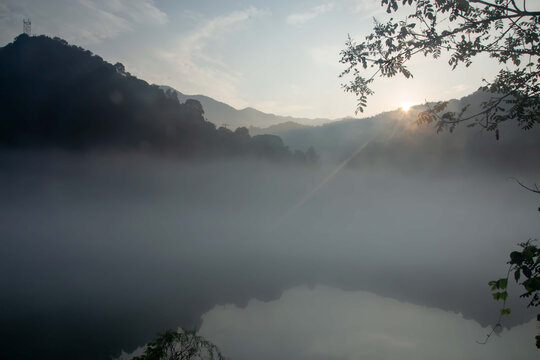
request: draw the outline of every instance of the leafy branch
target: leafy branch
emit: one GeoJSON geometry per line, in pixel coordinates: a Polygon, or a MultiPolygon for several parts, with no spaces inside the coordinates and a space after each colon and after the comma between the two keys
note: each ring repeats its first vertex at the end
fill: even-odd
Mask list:
{"type": "MultiPolygon", "coordinates": [[[[498,319],[492,329],[486,336],[485,341],[476,341],[480,344],[486,344],[497,328],[502,327],[501,323],[502,317],[511,313],[511,309],[506,307],[506,303],[508,295],[507,288],[510,275],[512,272],[516,282],[526,290],[520,297],[530,299],[527,307],[533,307],[540,306],[540,249],[535,243],[537,240],[530,239],[526,242],[518,244],[522,250],[520,251],[513,251],[510,255],[509,267],[506,277],[495,281],[491,281],[488,283],[493,293],[492,295],[495,301],[503,300],[498,319]]],[[[540,335],[536,335],[536,345],[540,350],[540,335]]],[[[536,318],[540,322],[540,313],[536,318]]]]}
{"type": "Polygon", "coordinates": [[[472,64],[474,57],[484,53],[499,62],[502,68],[496,78],[479,89],[494,95],[482,105],[481,109],[473,114],[445,112],[445,106],[436,106],[421,113],[419,122],[435,123],[438,131],[446,129],[453,130],[458,123],[467,122],[472,126],[479,125],[489,131],[497,131],[500,123],[509,120],[516,120],[522,129],[527,130],[540,123],[540,87],[538,83],[540,72],[540,12],[518,7],[514,1],[498,0],[491,2],[479,0],[381,0],[381,5],[386,7],[388,13],[395,13],[401,5],[411,7],[411,13],[402,20],[396,21],[392,18],[384,24],[374,19],[373,32],[366,36],[364,42],[356,43],[349,37],[341,54],[340,62],[348,66],[339,76],[343,78],[352,76],[352,80],[342,85],[345,91],[354,93],[358,100],[356,112],[363,112],[367,104],[367,97],[374,94],[371,86],[376,76],[391,77],[400,74],[407,78],[414,76],[406,65],[413,56],[420,54],[438,59],[444,50],[450,54],[449,65],[453,69],[462,64],[467,67],[472,64]],[[363,74],[373,68],[372,74],[367,77],[363,74]]]}
{"type": "Polygon", "coordinates": [[[513,266],[510,266],[507,273],[506,277],[495,281],[491,281],[488,283],[492,291],[494,291],[493,296],[495,301],[502,300],[503,302],[502,306],[499,312],[499,315],[495,324],[490,332],[486,336],[485,341],[475,341],[479,344],[486,344],[491,336],[493,335],[498,328],[502,327],[502,320],[503,316],[511,314],[511,309],[506,307],[506,305],[508,294],[507,290],[508,280],[513,266]]]}

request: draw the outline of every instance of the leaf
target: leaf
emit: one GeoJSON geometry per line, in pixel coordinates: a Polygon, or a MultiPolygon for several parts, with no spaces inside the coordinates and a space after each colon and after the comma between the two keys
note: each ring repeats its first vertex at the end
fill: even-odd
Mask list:
{"type": "Polygon", "coordinates": [[[531,280],[531,286],[533,289],[533,291],[540,291],[540,277],[533,277],[531,280]]]}
{"type": "Polygon", "coordinates": [[[510,315],[511,311],[511,309],[509,308],[504,308],[500,310],[501,315],[510,315]]]}
{"type": "Polygon", "coordinates": [[[534,292],[534,288],[533,288],[531,279],[527,279],[529,280],[524,281],[522,285],[523,285],[529,294],[526,295],[530,296],[532,294],[530,294],[533,290],[534,292]]]}
{"type": "Polygon", "coordinates": [[[521,264],[523,260],[522,255],[521,253],[517,251],[513,251],[510,255],[510,264],[521,264]]]}
{"type": "Polygon", "coordinates": [[[524,260],[531,260],[534,252],[534,248],[527,243],[527,244],[524,248],[523,252],[522,253],[524,260]]]}

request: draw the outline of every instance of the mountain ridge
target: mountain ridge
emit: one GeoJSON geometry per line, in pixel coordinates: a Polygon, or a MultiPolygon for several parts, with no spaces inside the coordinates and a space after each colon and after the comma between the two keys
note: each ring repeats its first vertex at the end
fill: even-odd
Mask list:
{"type": "Polygon", "coordinates": [[[199,156],[207,157],[248,155],[282,160],[287,159],[298,160],[305,159],[304,153],[291,151],[278,136],[268,135],[251,137],[246,129],[240,127],[234,132],[225,128],[218,128],[203,117],[204,109],[199,101],[191,99],[180,102],[178,98],[169,96],[159,88],[129,74],[121,63],[113,65],[87,50],[67,43],[63,39],[21,34],[12,43],[0,48],[0,105],[4,115],[0,122],[0,147],[16,149],[62,149],[72,151],[83,151],[94,149],[165,152],[184,157],[199,156]]]}
{"type": "Polygon", "coordinates": [[[218,126],[224,126],[233,129],[252,126],[260,128],[264,128],[286,122],[295,122],[305,126],[318,125],[338,121],[340,119],[314,118],[298,118],[290,116],[283,116],[270,113],[266,113],[252,107],[246,107],[242,109],[237,109],[230,105],[205,95],[187,95],[178,90],[166,85],[159,85],[164,91],[168,92],[172,91],[175,92],[180,102],[184,102],[189,99],[197,100],[202,104],[205,111],[205,115],[208,120],[218,126]]]}
{"type": "MultiPolygon", "coordinates": [[[[248,122],[239,122],[247,127],[251,135],[268,134],[279,136],[287,145],[303,151],[313,148],[322,159],[340,163],[346,160],[349,167],[361,167],[368,164],[385,165],[405,169],[425,169],[465,163],[493,167],[501,167],[535,171],[534,163],[539,160],[540,144],[537,140],[540,130],[536,128],[525,131],[507,122],[501,124],[501,141],[496,140],[494,132],[470,129],[464,125],[460,126],[452,133],[446,131],[439,134],[433,126],[417,124],[417,114],[426,109],[426,104],[413,106],[408,112],[400,109],[383,112],[367,118],[346,118],[315,125],[306,125],[281,117],[284,121],[266,126],[258,126],[248,122]],[[361,152],[355,153],[360,147],[364,148],[361,152]]],[[[477,91],[461,98],[448,100],[448,110],[459,112],[465,105],[470,105],[469,113],[479,109],[481,103],[491,95],[477,91]]],[[[178,94],[179,98],[186,100],[191,98],[217,100],[201,95],[190,97],[170,88],[178,94]]],[[[231,109],[233,117],[243,113],[227,104],[218,102],[231,109]]]]}

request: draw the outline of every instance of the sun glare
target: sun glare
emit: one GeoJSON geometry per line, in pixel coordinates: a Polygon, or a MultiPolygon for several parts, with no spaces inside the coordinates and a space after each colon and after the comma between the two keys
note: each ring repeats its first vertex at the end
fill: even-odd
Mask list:
{"type": "Polygon", "coordinates": [[[410,109],[414,104],[410,102],[403,102],[401,105],[400,109],[406,112],[410,110],[410,109]]]}

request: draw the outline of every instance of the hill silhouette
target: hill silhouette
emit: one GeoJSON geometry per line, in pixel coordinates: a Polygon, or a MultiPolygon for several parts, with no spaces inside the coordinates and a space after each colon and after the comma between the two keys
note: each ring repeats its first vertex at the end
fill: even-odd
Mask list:
{"type": "Polygon", "coordinates": [[[238,155],[252,155],[281,160],[303,158],[293,154],[283,143],[279,137],[270,135],[251,137],[246,128],[239,128],[234,132],[222,127],[218,128],[203,117],[204,111],[200,102],[189,98],[182,104],[177,97],[163,92],[158,86],[152,85],[129,74],[120,62],[114,65],[106,62],[100,57],[80,47],[70,45],[62,39],[43,36],[30,37],[24,34],[17,37],[14,42],[0,49],[0,106],[3,115],[0,124],[0,147],[20,149],[60,149],[82,151],[92,149],[111,149],[166,152],[182,156],[202,155],[207,156],[238,155]]]}
{"type": "Polygon", "coordinates": [[[315,125],[329,123],[335,120],[324,118],[311,119],[307,118],[297,118],[289,116],[282,116],[263,112],[253,108],[249,107],[239,110],[225,103],[216,100],[210,97],[203,95],[186,95],[179,91],[168,86],[160,86],[164,91],[175,93],[181,103],[189,99],[196,100],[202,104],[205,110],[205,117],[211,122],[219,126],[227,126],[233,129],[240,127],[251,127],[262,128],[280,124],[292,122],[304,125],[315,125]]]}
{"type": "MultiPolygon", "coordinates": [[[[416,123],[418,113],[424,109],[424,105],[419,105],[406,112],[402,110],[389,111],[372,117],[360,119],[347,119],[318,126],[300,127],[275,126],[262,129],[257,129],[257,133],[267,133],[279,136],[288,144],[299,149],[306,149],[311,145],[322,158],[337,162],[349,159],[348,165],[359,168],[374,165],[406,170],[411,170],[444,168],[450,165],[464,165],[481,166],[497,169],[537,171],[540,151],[540,129],[523,130],[516,123],[508,122],[500,124],[500,140],[496,139],[494,132],[489,132],[477,127],[472,129],[465,126],[458,126],[453,133],[446,131],[438,134],[433,126],[416,123]],[[361,151],[356,153],[361,146],[361,151]]],[[[450,100],[448,110],[458,111],[466,105],[470,105],[468,112],[474,112],[486,98],[486,94],[477,92],[460,99],[450,100]]]]}

